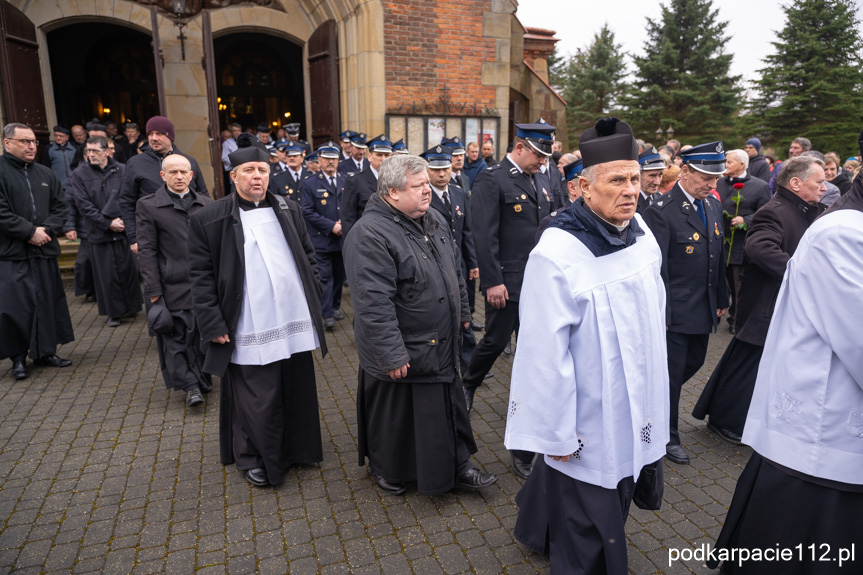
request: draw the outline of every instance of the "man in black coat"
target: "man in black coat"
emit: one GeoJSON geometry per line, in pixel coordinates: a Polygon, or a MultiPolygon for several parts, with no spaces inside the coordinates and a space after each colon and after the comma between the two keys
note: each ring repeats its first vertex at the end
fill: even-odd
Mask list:
{"type": "Polygon", "coordinates": [[[744,147],[745,152],[749,158],[747,171],[750,176],[763,180],[766,183],[770,181],[772,173],[766,159],[759,153],[762,146],[761,141],[757,138],[750,138],[746,143],[744,147]]]}
{"type": "Polygon", "coordinates": [[[670,440],[667,446],[667,457],[677,464],[687,464],[690,458],[680,443],[678,424],[679,399],[683,384],[698,371],[704,363],[710,331],[716,331],[718,320],[728,309],[728,293],[722,256],[724,234],[721,205],[710,195],[725,168],[725,157],[722,142],[713,142],[692,147],[680,153],[683,163],[679,180],[670,192],[645,211],[643,217],[659,244],[663,258],[661,271],[666,290],[666,337],[670,392],[670,440]]]}
{"type": "MultiPolygon", "coordinates": [[[[432,189],[431,208],[441,213],[451,229],[454,242],[459,251],[462,275],[466,280],[478,278],[479,272],[471,227],[468,193],[460,187],[451,182],[451,164],[453,156],[449,155],[450,148],[440,145],[425,152],[420,156],[429,162],[428,175],[432,189]]],[[[470,325],[462,331],[461,372],[465,374],[477,342],[470,325]]]]}
{"type": "Polygon", "coordinates": [[[170,120],[159,115],[149,119],[146,126],[147,141],[142,152],[131,158],[126,162],[124,178],[119,197],[121,214],[130,246],[133,252],[137,253],[137,239],[135,213],[137,201],[142,197],[153,193],[164,184],[160,176],[162,159],[169,154],[178,153],[187,158],[191,164],[194,175],[190,188],[197,193],[208,196],[208,191],[200,169],[195,159],[181,152],[174,143],[174,127],[170,120]]]}
{"type": "Polygon", "coordinates": [[[58,240],[68,215],[68,210],[59,180],[49,168],[35,163],[38,142],[32,129],[23,124],[12,123],[4,126],[2,132],[4,152],[0,157],[0,358],[10,358],[13,364],[12,373],[16,379],[25,379],[29,374],[26,357],[29,353],[35,364],[62,367],[71,365],[72,361],[56,356],[56,346],[75,340],[57,259],[61,251],[58,240]]]}
{"type": "Polygon", "coordinates": [[[779,176],[777,193],[750,218],[742,259],[743,274],[737,307],[737,331],[705,387],[693,411],[693,416],[702,420],[709,415],[708,428],[730,443],[740,444],[771,319],[787,265],[805,232],[825,208],[819,201],[825,188],[825,177],[822,162],[814,158],[802,156],[788,160],[779,176]]]}
{"type": "Polygon", "coordinates": [[[368,142],[369,157],[367,161],[370,168],[359,172],[355,172],[348,175],[345,184],[341,207],[342,231],[345,238],[353,226],[362,215],[369,198],[377,192],[378,171],[382,162],[393,153],[393,143],[382,134],[368,142]]]}
{"type": "MultiPolygon", "coordinates": [[[[480,274],[480,287],[486,298],[486,332],[474,352],[464,379],[465,394],[469,412],[472,407],[475,392],[510,339],[518,323],[518,300],[528,255],[535,244],[535,237],[541,221],[553,210],[552,200],[537,184],[536,174],[551,155],[551,148],[554,138],[554,127],[544,123],[518,124],[512,152],[497,165],[478,174],[472,196],[472,210],[474,237],[480,274]]],[[[520,452],[513,455],[512,462],[516,474],[524,478],[529,475],[533,454],[520,452]]]]}
{"type": "Polygon", "coordinates": [[[747,230],[753,215],[770,200],[769,187],[767,182],[751,175],[748,171],[749,157],[744,150],[731,150],[726,153],[726,171],[723,178],[718,181],[717,188],[722,203],[725,239],[724,260],[726,264],[726,274],[731,300],[726,319],[732,334],[736,332],[736,320],[737,298],[741,281],[744,245],[747,234],[747,230]]]}
{"type": "Polygon", "coordinates": [[[345,259],[356,313],[354,327],[360,364],[357,396],[359,465],[368,460],[372,477],[380,488],[398,496],[406,491],[405,483],[416,481],[419,494],[434,495],[456,487],[483,488],[495,483],[497,477],[480,471],[469,461],[476,448],[460,382],[458,363],[461,331],[469,326],[466,293],[460,271],[461,260],[446,221],[438,211],[430,208],[431,196],[426,162],[414,156],[395,155],[381,164],[379,192],[369,200],[365,213],[345,241],[345,259]]]}
{"type": "Polygon", "coordinates": [[[73,198],[78,211],[82,214],[90,248],[95,290],[99,314],[107,317],[107,326],[114,327],[121,325],[121,319],[139,313],[143,302],[140,286],[137,260],[128,248],[118,202],[118,195],[123,177],[124,166],[108,156],[108,139],[100,136],[90,136],[84,146],[86,161],[74,170],[67,183],[67,190],[73,198]]]}
{"type": "Polygon", "coordinates": [[[152,333],[156,337],[162,374],[166,387],[185,392],[186,406],[191,407],[204,402],[201,392],[211,390],[210,377],[202,372],[204,356],[200,349],[200,338],[193,312],[187,243],[189,217],[212,202],[211,198],[190,191],[189,185],[193,177],[190,162],[178,153],[165,157],[162,168],[165,185],[153,194],[145,196],[138,201],[136,212],[139,246],[138,258],[144,287],[144,295],[149,302],[148,318],[152,333]],[[151,319],[163,313],[164,309],[171,321],[161,332],[151,319]]]}
{"type": "Polygon", "coordinates": [[[313,248],[298,204],[267,192],[269,176],[268,152],[259,142],[230,153],[232,179],[237,191],[199,210],[190,217],[189,241],[189,265],[195,316],[205,352],[204,372],[221,377],[220,431],[221,461],[226,465],[234,462],[253,486],[280,485],[290,464],[313,463],[323,460],[312,350],[320,348],[325,356],[326,345],[320,309],[321,288],[313,248]]]}

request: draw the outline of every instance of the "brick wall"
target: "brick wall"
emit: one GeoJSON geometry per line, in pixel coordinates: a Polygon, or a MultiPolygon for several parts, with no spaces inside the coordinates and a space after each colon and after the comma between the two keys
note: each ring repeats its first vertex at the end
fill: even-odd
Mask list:
{"type": "Polygon", "coordinates": [[[384,0],[384,41],[386,76],[386,106],[388,110],[398,106],[427,101],[438,101],[445,83],[452,103],[495,107],[495,87],[482,85],[482,63],[496,61],[496,39],[483,37],[483,12],[491,11],[491,0],[384,0]]]}

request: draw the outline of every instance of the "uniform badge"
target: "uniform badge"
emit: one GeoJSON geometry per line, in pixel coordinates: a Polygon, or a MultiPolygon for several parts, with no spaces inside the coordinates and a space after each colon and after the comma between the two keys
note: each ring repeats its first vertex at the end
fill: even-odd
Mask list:
{"type": "Polygon", "coordinates": [[[700,237],[699,233],[697,232],[693,234],[692,239],[695,241],[699,241],[700,237]]]}
{"type": "Polygon", "coordinates": [[[544,187],[542,190],[542,191],[545,197],[546,201],[550,203],[550,200],[547,192],[544,187]]]}
{"type": "Polygon", "coordinates": [[[690,206],[690,204],[686,201],[685,200],[682,204],[682,207],[687,210],[689,210],[690,206]]]}
{"type": "Polygon", "coordinates": [[[720,231],[719,231],[717,223],[714,223],[714,228],[715,234],[717,237],[720,236],[720,231]]]}
{"type": "Polygon", "coordinates": [[[514,207],[514,211],[516,212],[520,212],[522,211],[522,207],[520,204],[516,204],[514,207]]]}
{"type": "Polygon", "coordinates": [[[522,194],[521,197],[522,200],[525,200],[527,196],[524,194],[522,194]]]}
{"type": "Polygon", "coordinates": [[[686,246],[685,250],[687,254],[691,254],[694,253],[694,249],[693,246],[686,246]]]}
{"type": "Polygon", "coordinates": [[[326,199],[322,199],[321,201],[321,205],[325,205],[327,204],[327,200],[326,199]]]}
{"type": "Polygon", "coordinates": [[[329,194],[327,193],[329,192],[324,192],[323,195],[324,198],[327,198],[329,194]]]}

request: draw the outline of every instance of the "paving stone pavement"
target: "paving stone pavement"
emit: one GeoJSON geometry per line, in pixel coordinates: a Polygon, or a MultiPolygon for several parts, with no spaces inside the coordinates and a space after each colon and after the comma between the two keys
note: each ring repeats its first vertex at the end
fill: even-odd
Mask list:
{"type": "MultiPolygon", "coordinates": [[[[159,374],[156,348],[142,316],[111,330],[94,306],[67,292],[77,339],[59,352],[75,362],[69,369],[33,368],[29,379],[19,382],[12,377],[8,359],[0,367],[0,573],[269,574],[548,573],[547,559],[516,544],[511,534],[518,512],[514,499],[522,483],[508,468],[509,456],[502,444],[512,358],[503,355],[494,366],[494,375],[478,392],[472,422],[479,449],[473,461],[501,477],[495,485],[480,492],[454,492],[434,497],[418,496],[414,490],[399,498],[382,493],[357,463],[355,394],[358,363],[351,326],[349,289],[343,307],[347,315],[328,336],[329,356],[316,359],[324,454],[322,464],[292,468],[280,488],[253,489],[235,468],[220,465],[218,441],[218,384],[203,407],[185,408],[183,394],[166,390],[159,374]]],[[[681,467],[666,461],[664,504],[658,513],[633,509],[627,524],[630,573],[711,573],[697,562],[669,564],[669,549],[687,549],[716,540],[738,477],[751,452],[748,447],[733,447],[716,438],[688,414],[730,338],[724,324],[711,339],[706,366],[683,388],[681,432],[693,464],[681,467]]]]}

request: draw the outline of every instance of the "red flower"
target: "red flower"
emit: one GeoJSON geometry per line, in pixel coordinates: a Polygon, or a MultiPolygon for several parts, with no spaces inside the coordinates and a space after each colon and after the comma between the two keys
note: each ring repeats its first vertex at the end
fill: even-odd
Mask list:
{"type": "Polygon", "coordinates": [[[734,188],[734,189],[739,191],[745,187],[745,184],[741,183],[736,183],[731,186],[734,188]]]}

